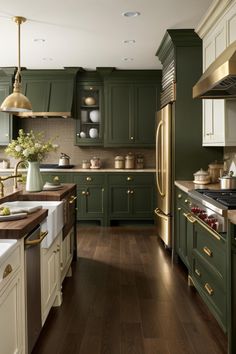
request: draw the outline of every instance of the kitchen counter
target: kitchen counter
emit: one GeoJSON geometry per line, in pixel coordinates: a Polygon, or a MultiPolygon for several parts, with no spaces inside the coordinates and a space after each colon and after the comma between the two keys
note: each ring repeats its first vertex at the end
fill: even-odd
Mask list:
{"type": "Polygon", "coordinates": [[[75,187],[75,184],[71,183],[66,183],[68,184],[62,184],[62,188],[61,189],[52,191],[53,190],[48,191],[34,192],[27,192],[23,190],[19,193],[18,198],[18,200],[25,200],[36,201],[34,200],[47,201],[62,200],[65,196],[69,192],[75,187]]]}
{"type": "Polygon", "coordinates": [[[19,239],[25,236],[47,217],[48,213],[48,209],[42,209],[40,210],[35,212],[31,214],[28,214],[26,218],[17,220],[8,221],[4,221],[0,222],[0,239],[19,239]]]}
{"type": "Polygon", "coordinates": [[[196,189],[220,189],[220,184],[218,183],[214,183],[201,185],[193,183],[193,181],[183,181],[177,180],[179,181],[175,181],[174,184],[183,191],[187,193],[191,190],[196,189]]]}
{"type": "MultiPolygon", "coordinates": [[[[64,172],[62,173],[69,172],[74,172],[72,173],[79,172],[85,173],[108,172],[135,172],[139,173],[146,172],[155,172],[155,168],[134,169],[121,169],[109,168],[89,169],[83,169],[76,166],[73,168],[69,168],[71,169],[65,168],[41,168],[40,171],[43,172],[58,172],[56,173],[64,172]]],[[[10,174],[14,172],[14,168],[9,168],[7,169],[0,169],[0,174],[2,173],[6,173],[10,175],[10,174]]],[[[28,171],[25,169],[18,169],[19,173],[28,171]]]]}

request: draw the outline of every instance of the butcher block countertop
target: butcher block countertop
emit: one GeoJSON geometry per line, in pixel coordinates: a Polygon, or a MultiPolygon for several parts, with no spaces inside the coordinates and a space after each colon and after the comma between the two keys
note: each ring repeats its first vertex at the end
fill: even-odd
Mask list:
{"type": "Polygon", "coordinates": [[[30,232],[40,223],[46,218],[48,214],[48,210],[46,209],[42,209],[38,211],[31,214],[28,214],[26,218],[17,220],[7,221],[1,221],[0,224],[0,239],[19,239],[26,236],[29,232],[30,232]]]}
{"type": "Polygon", "coordinates": [[[19,195],[18,196],[18,200],[37,201],[35,200],[45,201],[49,201],[62,200],[68,192],[74,189],[76,185],[72,183],[67,183],[69,184],[61,184],[62,188],[57,190],[51,191],[31,192],[21,191],[19,195]]]}

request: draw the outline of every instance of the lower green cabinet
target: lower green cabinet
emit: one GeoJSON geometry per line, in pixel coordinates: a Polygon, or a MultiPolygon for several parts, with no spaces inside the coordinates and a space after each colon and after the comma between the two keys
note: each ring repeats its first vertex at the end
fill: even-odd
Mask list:
{"type": "Polygon", "coordinates": [[[154,217],[153,213],[155,206],[155,200],[156,196],[155,187],[155,175],[151,172],[146,173],[134,172],[130,173],[126,172],[112,172],[108,173],[104,172],[59,172],[43,172],[43,178],[44,182],[51,181],[55,178],[59,178],[60,182],[65,183],[75,183],[77,186],[77,221],[98,221],[101,225],[106,226],[110,225],[113,220],[118,221],[133,220],[154,222],[154,217]]]}

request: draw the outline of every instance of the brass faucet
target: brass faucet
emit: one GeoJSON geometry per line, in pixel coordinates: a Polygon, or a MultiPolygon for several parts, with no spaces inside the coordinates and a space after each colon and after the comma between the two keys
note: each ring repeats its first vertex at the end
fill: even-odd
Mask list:
{"type": "Polygon", "coordinates": [[[9,176],[5,176],[7,177],[0,176],[0,197],[3,197],[4,195],[4,186],[3,181],[13,178],[15,178],[15,179],[19,177],[21,177],[21,175],[11,175],[9,176]]]}
{"type": "Polygon", "coordinates": [[[25,161],[21,160],[15,165],[14,170],[14,176],[12,177],[15,177],[14,182],[14,189],[17,189],[18,185],[17,187],[17,179],[18,177],[22,177],[22,175],[20,174],[18,174],[18,168],[21,163],[25,163],[25,161]]]}

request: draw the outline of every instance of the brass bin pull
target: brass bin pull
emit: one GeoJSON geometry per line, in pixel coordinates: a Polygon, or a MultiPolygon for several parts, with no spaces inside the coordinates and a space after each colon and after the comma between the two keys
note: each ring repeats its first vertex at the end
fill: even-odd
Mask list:
{"type": "Polygon", "coordinates": [[[5,268],[3,274],[3,279],[7,277],[13,270],[11,265],[9,263],[5,268]]]}
{"type": "Polygon", "coordinates": [[[29,245],[33,246],[31,245],[36,245],[42,242],[43,239],[47,236],[48,232],[49,231],[44,231],[46,232],[40,232],[40,238],[35,240],[31,240],[31,241],[26,239],[25,244],[25,245],[29,245]]]}
{"type": "Polygon", "coordinates": [[[214,291],[208,283],[207,282],[204,286],[204,287],[209,295],[212,296],[214,292],[214,291]]]}
{"type": "Polygon", "coordinates": [[[214,256],[213,255],[212,251],[207,247],[205,245],[203,248],[204,253],[208,255],[210,257],[214,256]]]}

